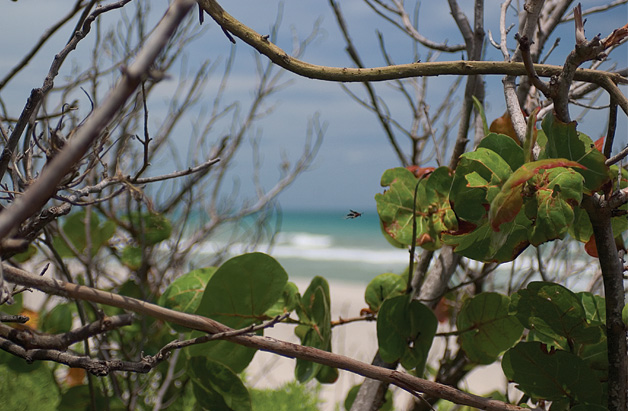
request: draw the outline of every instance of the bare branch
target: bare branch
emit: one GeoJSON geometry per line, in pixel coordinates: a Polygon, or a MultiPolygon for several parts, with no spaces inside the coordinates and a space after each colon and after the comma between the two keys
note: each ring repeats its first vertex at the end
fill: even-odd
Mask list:
{"type": "MultiPolygon", "coordinates": [[[[275,353],[292,358],[298,358],[349,371],[370,378],[376,379],[399,386],[415,395],[420,392],[435,396],[460,404],[487,410],[504,411],[525,410],[518,406],[464,392],[452,387],[419,378],[403,372],[388,370],[333,353],[311,347],[290,343],[263,336],[235,335],[224,339],[238,344],[275,353]]],[[[117,307],[193,329],[209,333],[232,332],[232,329],[211,319],[197,315],[179,312],[129,297],[119,295],[80,285],[32,275],[22,270],[3,264],[5,279],[13,283],[38,289],[47,293],[117,307]]],[[[20,348],[14,353],[25,358],[39,359],[40,355],[50,360],[50,353],[39,353],[44,350],[26,351],[7,340],[0,343],[0,348],[7,349],[20,348]]],[[[100,367],[89,372],[104,372],[112,369],[97,363],[100,367]]],[[[68,358],[59,356],[59,362],[67,363],[68,358]]],[[[130,365],[122,362],[121,367],[130,365]]]]}
{"type": "MultiPolygon", "coordinates": [[[[138,86],[150,69],[153,62],[161,52],[174,32],[185,16],[194,4],[194,0],[176,0],[170,7],[138,55],[134,63],[123,71],[123,76],[104,102],[95,109],[75,135],[55,157],[37,180],[25,191],[24,195],[19,198],[0,215],[0,237],[5,237],[11,229],[17,226],[34,213],[53,195],[59,182],[82,157],[114,116],[120,109],[138,86]]],[[[8,147],[10,154],[12,149],[8,147]]]]}

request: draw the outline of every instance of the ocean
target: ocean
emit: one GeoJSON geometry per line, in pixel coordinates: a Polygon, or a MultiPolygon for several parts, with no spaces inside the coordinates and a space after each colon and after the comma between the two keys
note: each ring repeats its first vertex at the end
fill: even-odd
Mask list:
{"type": "Polygon", "coordinates": [[[270,254],[280,262],[290,276],[309,277],[320,275],[326,278],[366,284],[377,275],[388,272],[401,273],[409,263],[409,254],[407,250],[394,247],[388,243],[381,233],[378,214],[375,210],[365,212],[359,217],[351,219],[344,218],[349,211],[307,211],[303,212],[291,211],[283,212],[281,230],[274,245],[270,250],[270,254]]]}
{"type": "MultiPolygon", "coordinates": [[[[380,231],[379,218],[375,210],[363,212],[362,216],[352,219],[344,218],[350,210],[326,211],[281,211],[280,228],[273,244],[263,243],[258,246],[257,250],[270,254],[283,266],[290,278],[310,278],[319,275],[331,280],[339,280],[365,285],[377,275],[388,272],[401,273],[408,266],[409,254],[407,250],[394,247],[388,243],[380,231]]],[[[202,255],[211,256],[220,246],[227,233],[223,232],[218,238],[199,245],[197,251],[199,263],[202,255]]],[[[236,243],[230,245],[230,255],[246,252],[248,244],[236,243]]]]}

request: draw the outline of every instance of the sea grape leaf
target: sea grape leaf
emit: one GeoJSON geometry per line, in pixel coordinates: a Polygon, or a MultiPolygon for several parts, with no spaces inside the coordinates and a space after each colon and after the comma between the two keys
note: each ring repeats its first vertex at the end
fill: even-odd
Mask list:
{"type": "MultiPolygon", "coordinates": [[[[331,318],[329,284],[323,277],[317,276],[312,279],[310,284],[304,293],[296,309],[296,311],[302,324],[295,329],[295,333],[301,340],[302,345],[310,346],[324,350],[331,351],[331,318]]],[[[326,369],[320,364],[304,360],[296,359],[295,375],[298,381],[302,382],[307,382],[322,372],[321,378],[324,382],[332,371],[326,369]]]]}
{"type": "Polygon", "coordinates": [[[479,147],[474,151],[461,155],[452,183],[450,198],[454,210],[458,218],[472,223],[477,224],[486,216],[489,205],[494,197],[500,190],[502,185],[512,173],[510,165],[496,152],[489,148],[479,147]],[[484,187],[478,185],[483,181],[487,181],[484,187]]]}
{"type": "Polygon", "coordinates": [[[537,246],[547,241],[564,238],[574,219],[574,209],[578,207],[582,199],[583,177],[572,169],[563,167],[550,170],[535,177],[535,193],[528,203],[531,207],[526,207],[527,216],[535,221],[530,231],[529,237],[531,244],[537,246]]]}
{"type": "Polygon", "coordinates": [[[470,360],[478,364],[489,364],[493,362],[506,350],[514,345],[519,339],[523,332],[523,326],[514,316],[509,314],[508,309],[510,300],[508,296],[490,292],[483,292],[465,301],[457,318],[457,329],[461,332],[460,337],[461,345],[470,360]]]}
{"type": "Polygon", "coordinates": [[[594,295],[589,292],[580,292],[575,294],[580,300],[584,309],[587,321],[590,323],[605,324],[606,322],[606,309],[605,300],[602,296],[594,295]]]}
{"type": "Polygon", "coordinates": [[[233,371],[223,364],[219,362],[210,360],[205,357],[195,356],[188,360],[187,372],[194,385],[194,394],[198,404],[205,409],[209,409],[213,411],[248,411],[252,410],[252,405],[250,395],[248,390],[240,379],[233,371]]]}
{"type": "Polygon", "coordinates": [[[603,401],[602,396],[602,385],[588,366],[580,357],[569,352],[561,350],[548,350],[547,346],[539,342],[521,342],[505,353],[502,360],[502,368],[508,380],[517,383],[519,389],[534,398],[554,401],[568,399],[573,403],[584,403],[599,404],[603,401]]]}
{"type": "Polygon", "coordinates": [[[121,262],[127,267],[132,270],[137,270],[141,267],[143,256],[142,249],[139,247],[133,245],[129,245],[123,248],[120,258],[121,262]]]}
{"type": "Polygon", "coordinates": [[[19,263],[23,263],[29,260],[35,255],[37,254],[37,248],[34,244],[30,243],[25,251],[16,254],[11,257],[13,260],[19,263]]]}
{"type": "Polygon", "coordinates": [[[469,232],[457,233],[445,233],[442,237],[444,243],[453,246],[458,254],[478,261],[491,262],[502,262],[511,261],[519,255],[529,245],[528,236],[528,231],[532,223],[523,213],[519,213],[513,221],[505,223],[500,226],[500,232],[496,233],[491,228],[487,217],[480,221],[480,225],[469,232]]]}
{"type": "Polygon", "coordinates": [[[301,298],[298,288],[294,283],[289,281],[286,284],[282,293],[282,295],[277,301],[265,314],[270,317],[274,317],[295,310],[301,298]]]}
{"type": "MultiPolygon", "coordinates": [[[[257,252],[234,257],[222,264],[215,272],[208,281],[197,309],[196,314],[208,317],[235,329],[241,329],[260,321],[264,317],[264,313],[280,298],[287,281],[288,276],[283,268],[275,259],[265,254],[257,252]]],[[[215,341],[199,346],[192,346],[187,349],[190,356],[199,355],[205,355],[210,359],[221,362],[228,366],[235,372],[241,372],[248,364],[253,357],[255,350],[225,341],[215,341]]]]}
{"type": "Polygon", "coordinates": [[[478,147],[485,148],[493,151],[503,158],[510,167],[512,172],[514,171],[523,165],[524,161],[523,149],[517,142],[507,135],[502,134],[490,133],[481,140],[478,147]]]}
{"type": "Polygon", "coordinates": [[[609,168],[605,163],[606,159],[602,153],[596,149],[592,140],[584,134],[576,131],[576,122],[564,123],[557,119],[555,114],[546,115],[542,122],[542,129],[544,130],[547,141],[539,157],[540,158],[564,158],[580,163],[584,168],[575,170],[584,177],[584,183],[585,195],[598,191],[604,184],[610,180],[609,168]]]}
{"type": "Polygon", "coordinates": [[[377,330],[379,353],[382,359],[387,362],[399,361],[408,370],[416,368],[417,375],[422,375],[430,348],[437,328],[437,319],[432,311],[417,300],[412,300],[409,295],[402,295],[385,300],[380,309],[377,320],[377,330]]]}
{"type": "MultiPolygon", "coordinates": [[[[203,293],[208,282],[211,277],[216,271],[217,267],[210,267],[193,270],[179,277],[172,282],[161,296],[158,302],[161,306],[182,312],[189,313],[194,313],[197,309],[200,303],[203,293]]],[[[171,328],[178,332],[184,332],[189,331],[189,329],[176,324],[169,324],[171,328]]]]}
{"type": "Polygon", "coordinates": [[[126,216],[125,216],[123,220],[127,221],[132,225],[133,229],[132,233],[138,243],[150,246],[157,244],[169,238],[172,232],[172,227],[170,222],[164,215],[151,213],[145,213],[133,212],[126,216]]]}
{"type": "MultiPolygon", "coordinates": [[[[354,385],[348,392],[343,404],[346,411],[350,411],[359,391],[361,384],[357,385],[354,385]]],[[[385,394],[384,403],[380,406],[379,411],[393,411],[394,407],[392,391],[388,389],[385,394]]]]}
{"type": "Polygon", "coordinates": [[[66,303],[55,305],[51,310],[44,314],[43,319],[40,319],[38,328],[42,331],[47,333],[54,334],[64,333],[70,331],[72,327],[74,307],[73,309],[74,304],[66,303]]]}
{"type": "Polygon", "coordinates": [[[480,101],[480,100],[476,98],[478,97],[472,96],[472,100],[475,108],[478,114],[479,114],[483,124],[483,127],[484,135],[488,135],[490,131],[489,128],[484,109],[480,101]]]}
{"type": "Polygon", "coordinates": [[[439,167],[426,177],[418,180],[412,172],[404,168],[387,169],[382,176],[381,185],[390,188],[382,194],[375,195],[383,233],[394,244],[400,246],[412,245],[413,223],[416,220],[417,230],[416,244],[428,250],[435,250],[441,246],[440,237],[441,232],[448,230],[456,229],[457,220],[449,202],[449,193],[451,186],[452,178],[450,170],[446,167],[439,167]],[[414,196],[415,188],[417,189],[416,214],[414,212],[414,196]]]}
{"type": "MultiPolygon", "coordinates": [[[[61,257],[66,258],[75,257],[75,253],[71,250],[73,249],[80,253],[84,253],[87,245],[86,236],[86,212],[83,210],[72,214],[65,218],[62,227],[64,234],[71,244],[72,248],[67,245],[63,238],[59,237],[53,238],[53,245],[61,257]]],[[[91,255],[95,256],[102,246],[106,244],[113,235],[116,227],[114,222],[110,220],[101,221],[97,213],[91,213],[89,220],[89,230],[91,245],[91,255]]]]}
{"type": "MultiPolygon", "coordinates": [[[[26,410],[33,409],[45,411],[50,411],[57,410],[60,402],[60,391],[51,368],[46,366],[35,365],[38,363],[43,365],[43,361],[38,361],[28,365],[33,371],[24,373],[15,370],[8,364],[4,362],[0,364],[0,390],[3,394],[2,399],[2,408],[6,410],[26,410]]],[[[23,364],[27,364],[23,359],[19,359],[23,364]]],[[[6,353],[9,357],[18,358],[11,355],[6,353]]]]}
{"type": "MultiPolygon", "coordinates": [[[[508,179],[503,185],[498,195],[497,194],[491,203],[489,214],[489,218],[492,227],[495,231],[499,231],[499,226],[505,222],[512,221],[520,210],[523,204],[523,192],[524,184],[537,176],[536,183],[542,183],[543,181],[539,179],[539,171],[562,167],[582,167],[579,163],[563,159],[546,159],[527,163],[518,168],[508,179]]],[[[573,182],[581,181],[581,179],[572,177],[573,182]]],[[[573,197],[573,193],[569,191],[568,195],[573,197]]],[[[542,178],[547,178],[547,174],[544,173],[542,178]]],[[[558,182],[551,186],[553,190],[558,182]]],[[[537,190],[541,187],[534,187],[537,190]]]]}
{"type": "Polygon", "coordinates": [[[394,297],[403,294],[406,288],[406,281],[399,275],[392,273],[386,273],[376,276],[367,286],[365,292],[365,301],[373,312],[378,312],[383,302],[388,298],[394,297]]]}
{"type": "Polygon", "coordinates": [[[601,327],[597,325],[591,325],[587,320],[587,315],[579,297],[568,289],[558,284],[546,282],[530,282],[527,287],[516,292],[511,298],[510,310],[524,326],[553,340],[557,346],[568,351],[573,343],[584,344],[591,344],[599,342],[603,335],[601,327]]]}

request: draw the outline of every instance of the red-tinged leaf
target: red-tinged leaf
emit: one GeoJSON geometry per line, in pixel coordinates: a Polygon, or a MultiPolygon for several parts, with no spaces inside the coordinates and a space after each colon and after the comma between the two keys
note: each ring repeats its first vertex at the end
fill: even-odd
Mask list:
{"type": "Polygon", "coordinates": [[[490,131],[499,134],[505,135],[509,137],[519,145],[521,144],[517,136],[513,126],[510,115],[507,110],[504,115],[494,120],[491,124],[489,128],[490,131]]]}
{"type": "Polygon", "coordinates": [[[584,248],[587,254],[591,256],[592,257],[597,258],[599,257],[595,240],[594,235],[591,235],[590,239],[586,242],[584,248]]]}
{"type": "Polygon", "coordinates": [[[434,171],[436,169],[433,167],[421,167],[417,165],[410,165],[405,168],[412,172],[415,176],[415,177],[420,178],[426,177],[434,171]]]}
{"type": "Polygon", "coordinates": [[[605,138],[604,135],[597,140],[595,141],[594,146],[598,151],[602,152],[603,150],[605,138]]]}
{"type": "Polygon", "coordinates": [[[561,158],[553,158],[549,159],[539,160],[525,164],[513,173],[511,177],[506,182],[503,189],[511,189],[526,182],[540,171],[560,167],[570,167],[584,169],[586,170],[586,167],[577,162],[561,158]]]}
{"type": "Polygon", "coordinates": [[[514,172],[504,184],[499,194],[493,200],[489,212],[489,219],[492,230],[499,233],[499,225],[513,220],[519,212],[523,204],[522,191],[524,184],[536,175],[539,171],[561,167],[565,167],[586,168],[579,163],[561,158],[555,159],[547,159],[526,163],[514,172]]]}
{"type": "Polygon", "coordinates": [[[489,219],[492,230],[496,232],[500,231],[500,225],[507,222],[513,221],[523,206],[522,189],[522,185],[517,185],[517,186],[507,191],[501,191],[492,202],[489,214],[489,219]]]}

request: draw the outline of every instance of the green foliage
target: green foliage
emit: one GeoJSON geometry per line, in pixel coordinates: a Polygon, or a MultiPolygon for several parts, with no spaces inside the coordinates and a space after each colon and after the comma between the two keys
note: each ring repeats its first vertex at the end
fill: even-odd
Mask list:
{"type": "MultiPolygon", "coordinates": [[[[454,174],[443,166],[419,181],[409,170],[401,168],[388,170],[383,174],[381,184],[389,189],[382,194],[376,194],[376,199],[382,227],[385,236],[398,247],[412,245],[412,230],[414,221],[417,227],[416,244],[428,250],[434,250],[445,244],[453,246],[458,254],[480,261],[506,262],[514,259],[531,244],[537,246],[548,241],[562,238],[569,232],[581,241],[590,241],[591,230],[587,215],[579,207],[583,195],[599,190],[610,181],[611,176],[603,155],[595,148],[589,138],[575,130],[575,123],[564,125],[550,115],[545,117],[542,132],[534,130],[535,115],[529,121],[525,149],[520,148],[510,137],[501,134],[489,133],[475,151],[462,154],[454,174]],[[542,149],[538,160],[532,162],[531,151],[537,138],[542,149]],[[418,183],[418,188],[415,215],[413,189],[418,183]]],[[[614,226],[617,235],[628,228],[626,219],[615,219],[614,226]]]]}
{"type": "Polygon", "coordinates": [[[516,382],[521,390],[533,398],[555,401],[559,404],[582,404],[604,406],[608,365],[605,329],[605,304],[603,298],[584,292],[576,294],[558,284],[543,282],[534,282],[512,296],[510,310],[530,331],[527,342],[521,342],[504,354],[502,365],[505,375],[512,381],[516,382]]]}
{"type": "Polygon", "coordinates": [[[417,375],[422,375],[430,348],[432,344],[438,323],[433,311],[415,299],[411,300],[410,295],[402,295],[385,300],[380,309],[377,320],[377,330],[379,353],[382,359],[387,362],[399,361],[406,369],[416,369],[417,375]]]}
{"type": "MultiPolygon", "coordinates": [[[[349,411],[351,408],[357,396],[359,390],[361,386],[361,384],[352,387],[347,394],[346,398],[343,405],[345,410],[349,411]]],[[[388,389],[385,394],[384,403],[379,409],[379,411],[390,411],[394,410],[394,406],[392,392],[388,389]]]]}
{"type": "MultiPolygon", "coordinates": [[[[327,280],[318,276],[313,279],[301,298],[296,310],[301,324],[295,328],[295,333],[300,339],[302,344],[324,350],[331,351],[331,318],[329,286],[327,280]]],[[[338,371],[327,366],[303,360],[297,358],[295,370],[296,379],[300,382],[306,382],[316,377],[319,382],[328,383],[334,382],[338,376],[338,371]]]]}
{"type": "Polygon", "coordinates": [[[517,319],[508,312],[510,300],[508,296],[493,293],[485,292],[465,301],[457,317],[457,329],[461,332],[460,341],[462,347],[471,361],[478,364],[489,364],[493,362],[507,349],[513,346],[522,335],[523,327],[517,319]]]}
{"type": "Polygon", "coordinates": [[[386,299],[401,295],[403,294],[406,288],[406,280],[401,276],[391,273],[385,273],[375,277],[367,286],[365,293],[365,301],[373,312],[378,312],[381,306],[386,299]]]}
{"type": "Polygon", "coordinates": [[[53,238],[53,245],[61,257],[67,258],[76,257],[75,253],[72,249],[76,250],[78,253],[83,254],[87,245],[87,232],[90,236],[91,250],[91,255],[95,256],[102,247],[108,243],[109,239],[113,236],[116,226],[114,222],[110,220],[101,221],[97,213],[90,213],[89,218],[89,230],[86,229],[86,219],[87,215],[85,211],[81,210],[68,216],[63,222],[62,229],[66,237],[70,244],[70,247],[61,236],[53,238]]]}
{"type": "MultiPolygon", "coordinates": [[[[216,272],[216,267],[211,267],[193,270],[179,277],[170,284],[158,301],[159,305],[182,312],[193,313],[197,310],[207,284],[212,275],[216,272]]],[[[190,331],[186,328],[175,324],[169,324],[175,331],[180,332],[190,331]]]]}
{"type": "MultiPolygon", "coordinates": [[[[72,387],[61,395],[61,400],[57,409],[59,411],[66,411],[87,410],[92,409],[92,401],[90,391],[88,385],[82,385],[78,386],[72,387]]],[[[96,390],[95,403],[98,409],[106,409],[114,411],[122,411],[127,409],[120,399],[116,397],[110,398],[104,397],[99,390],[96,390]]]]}
{"type": "Polygon", "coordinates": [[[519,389],[534,398],[540,398],[553,401],[568,399],[572,404],[583,403],[600,404],[603,400],[602,391],[602,384],[584,361],[576,355],[562,350],[550,350],[541,342],[521,342],[505,353],[502,362],[502,369],[509,380],[517,383],[519,389]]]}
{"type": "Polygon", "coordinates": [[[172,227],[170,221],[164,216],[160,214],[133,212],[123,218],[131,227],[131,233],[139,245],[140,244],[144,244],[150,246],[157,244],[169,238],[172,232],[172,227]]]}
{"type": "MultiPolygon", "coordinates": [[[[237,329],[244,328],[265,319],[265,312],[273,306],[282,295],[287,282],[287,273],[275,259],[263,253],[251,253],[235,257],[222,264],[209,279],[195,313],[208,317],[228,326],[237,329]]],[[[186,349],[189,356],[205,356],[209,359],[223,363],[237,373],[241,372],[252,361],[255,350],[226,341],[215,341],[199,346],[193,346],[186,349]]],[[[176,303],[188,306],[196,296],[194,291],[187,293],[185,297],[176,303]]],[[[196,331],[193,336],[202,335],[196,331]]],[[[195,283],[199,280],[190,280],[195,283]]]]}
{"type": "Polygon", "coordinates": [[[375,197],[384,235],[394,244],[400,246],[406,246],[412,244],[413,221],[417,223],[417,244],[432,251],[441,247],[440,232],[457,229],[457,220],[448,200],[452,179],[450,170],[445,167],[440,167],[432,172],[428,178],[417,179],[412,172],[404,168],[397,168],[388,170],[382,175],[381,186],[390,188],[383,194],[377,194],[375,197]],[[416,210],[415,216],[413,204],[415,188],[418,183],[416,210]]]}
{"type": "Polygon", "coordinates": [[[291,312],[296,309],[300,301],[301,297],[299,293],[298,287],[292,282],[287,282],[285,286],[281,297],[277,301],[266,313],[267,316],[272,317],[283,314],[287,312],[291,312]]]}
{"type": "Polygon", "coordinates": [[[193,383],[193,391],[196,399],[197,405],[203,409],[215,411],[248,411],[252,410],[251,398],[247,389],[237,375],[228,367],[219,362],[210,360],[205,357],[191,357],[188,362],[187,367],[187,371],[190,376],[193,383]]]}
{"type": "Polygon", "coordinates": [[[44,332],[52,334],[64,333],[70,331],[72,327],[73,315],[75,311],[75,303],[63,303],[57,305],[42,316],[39,321],[39,329],[44,332]]]}
{"type": "Polygon", "coordinates": [[[319,411],[322,402],[318,395],[318,390],[310,388],[306,385],[299,384],[295,382],[290,382],[275,390],[268,389],[264,390],[254,389],[249,390],[253,406],[253,411],[291,411],[295,410],[308,411],[319,411]]]}
{"type": "Polygon", "coordinates": [[[565,350],[571,349],[575,343],[584,344],[598,343],[602,338],[604,333],[599,320],[592,324],[587,319],[587,315],[579,297],[568,289],[558,284],[542,282],[532,282],[524,289],[518,291],[512,296],[510,310],[526,328],[532,329],[539,335],[544,337],[543,341],[553,344],[565,350]]]}
{"type": "Polygon", "coordinates": [[[15,370],[10,365],[3,361],[0,365],[0,396],[2,399],[2,408],[8,410],[27,410],[39,411],[56,410],[60,400],[60,394],[55,382],[52,371],[46,366],[31,367],[33,372],[22,373],[15,370]]]}

